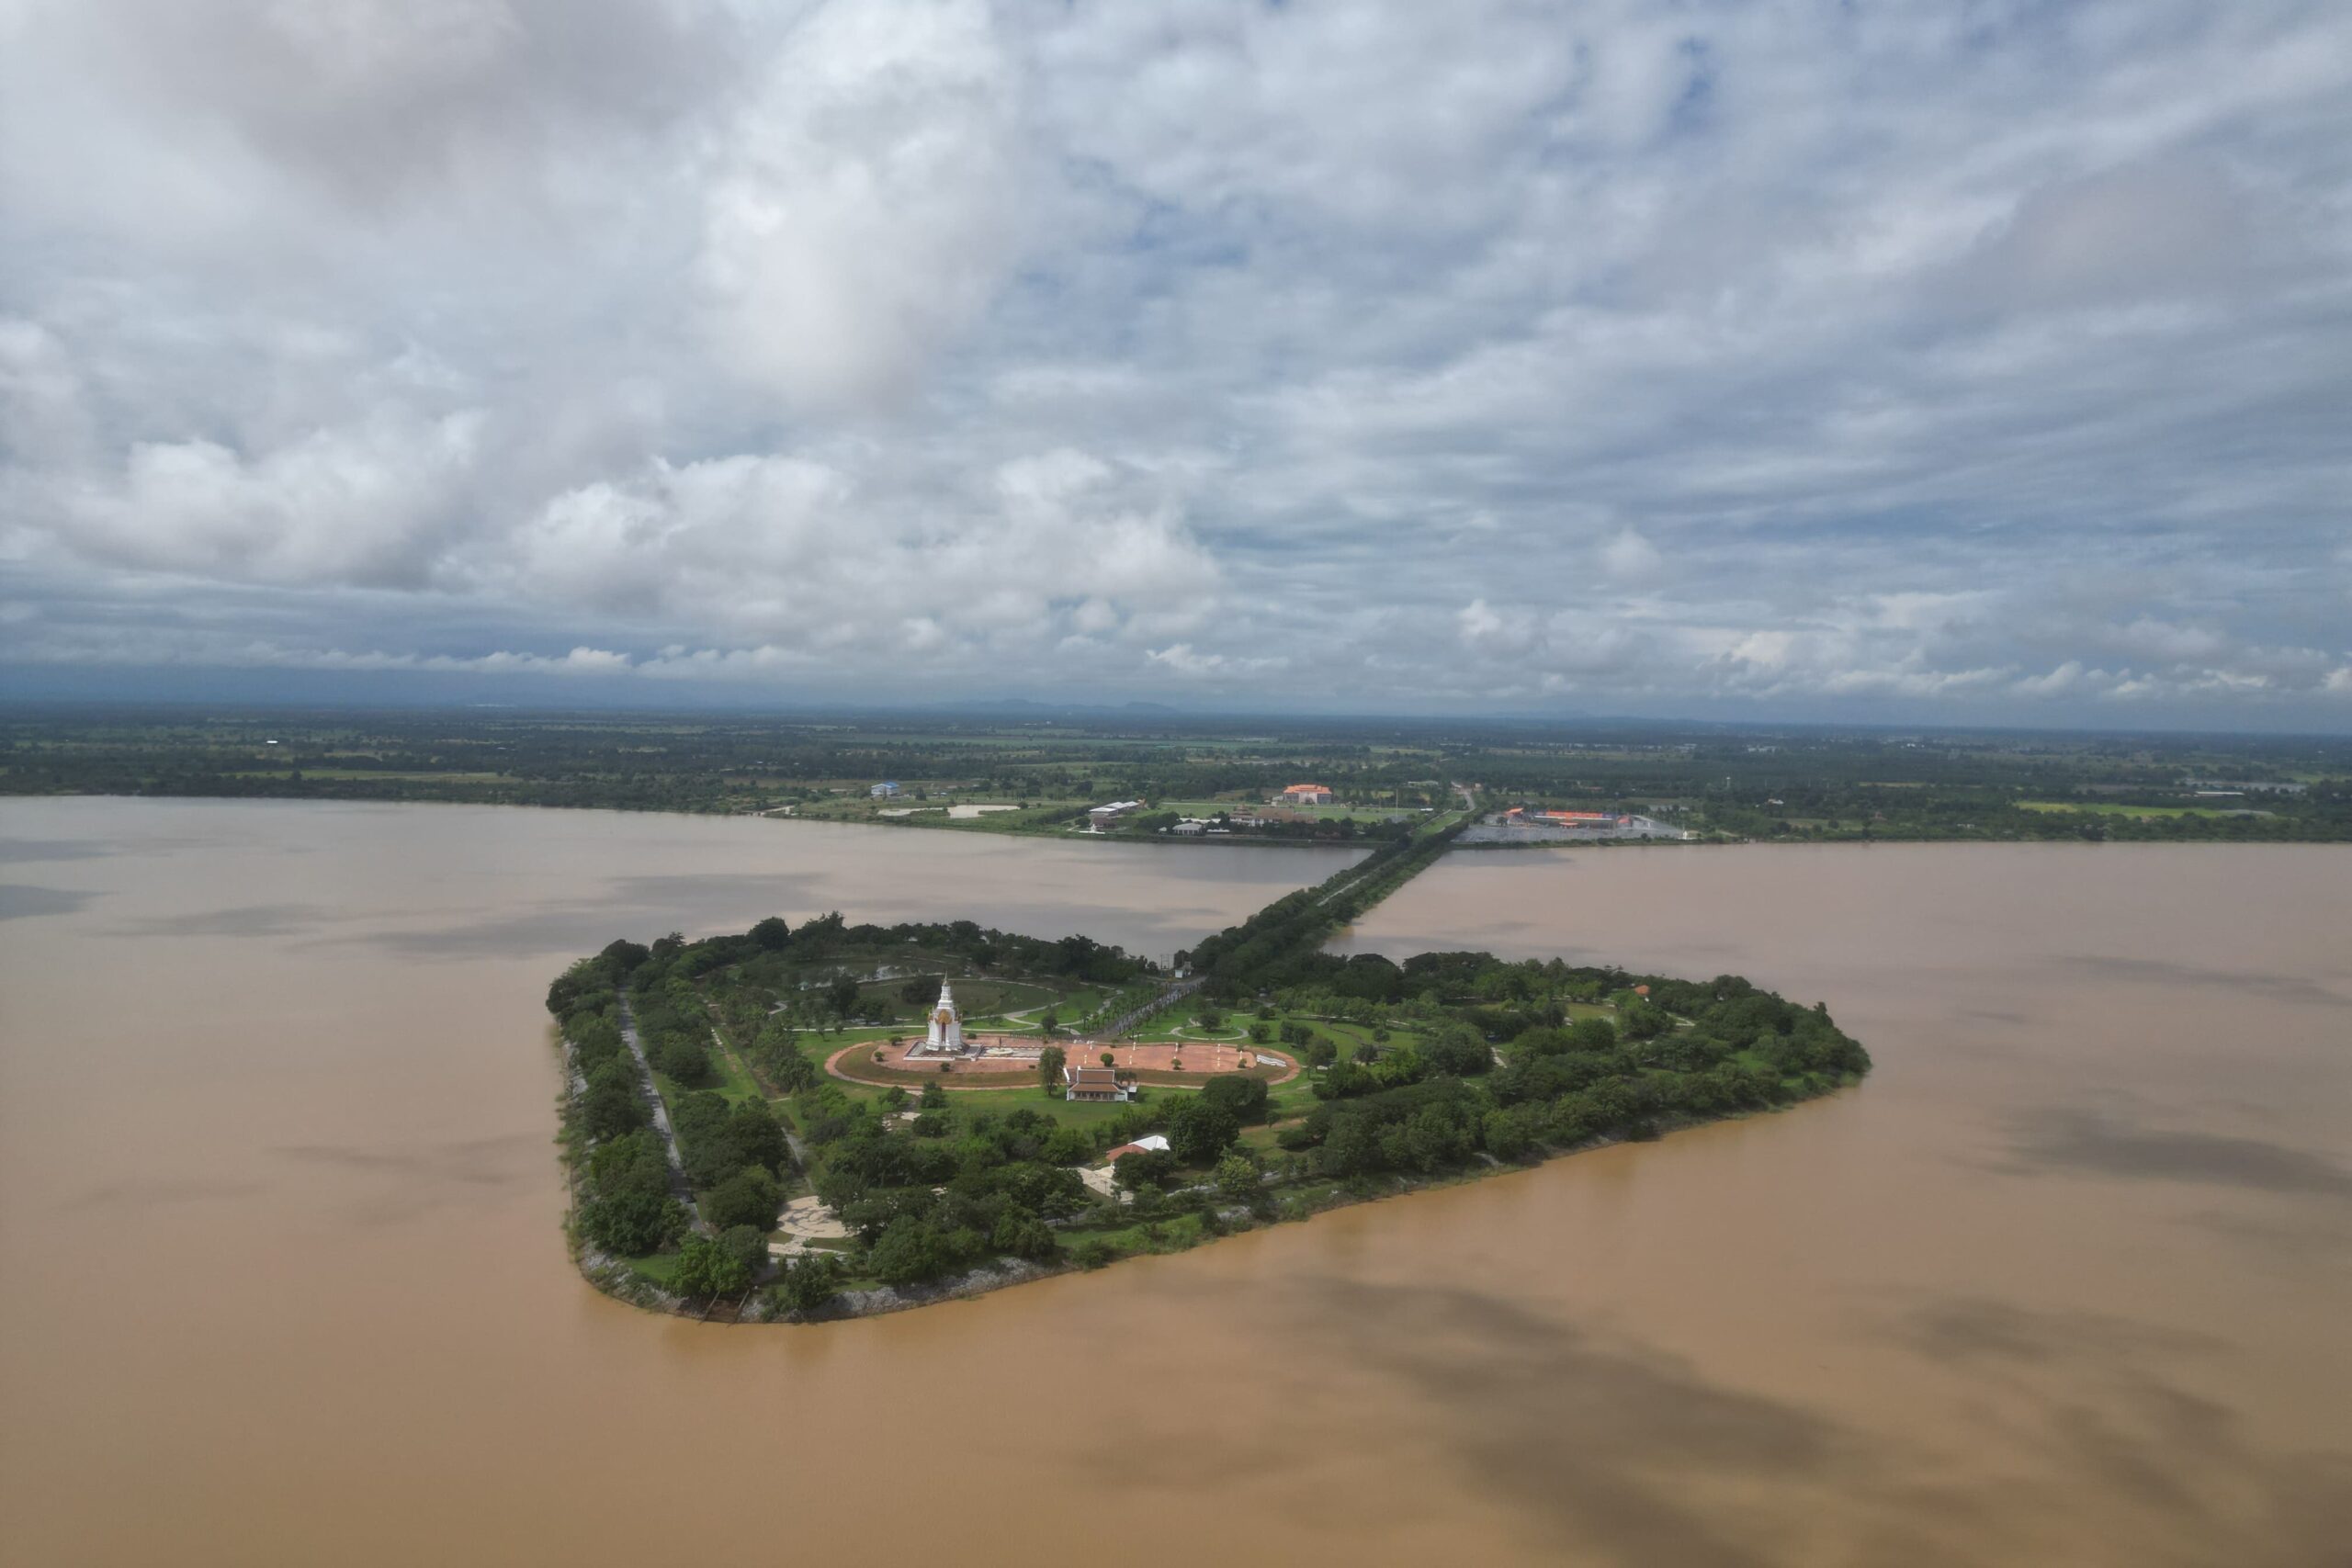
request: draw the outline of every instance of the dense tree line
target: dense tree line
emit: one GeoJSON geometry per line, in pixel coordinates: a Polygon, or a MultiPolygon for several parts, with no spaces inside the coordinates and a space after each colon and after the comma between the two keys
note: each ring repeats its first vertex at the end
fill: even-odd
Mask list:
{"type": "Polygon", "coordinates": [[[1307,1156],[1319,1174],[1345,1179],[1379,1174],[1426,1175],[1483,1155],[1515,1160],[1605,1137],[1654,1135],[1662,1126],[1770,1106],[1860,1076],[1871,1065],[1861,1045],[1835,1026],[1825,1007],[1804,1008],[1728,975],[1702,983],[1552,962],[1510,964],[1483,953],[1419,954],[1392,970],[1394,1006],[1425,1030],[1419,1041],[1332,1065],[1315,1088],[1321,1105],[1280,1137],[1283,1147],[1307,1156]],[[1564,1004],[1606,995],[1617,998],[1615,1016],[1570,1018],[1564,1004]]]}
{"type": "Polygon", "coordinates": [[[1458,825],[1386,842],[1363,860],[1318,885],[1278,898],[1240,923],[1209,937],[1178,960],[1208,977],[1211,992],[1228,998],[1290,983],[1316,964],[1323,940],[1440,857],[1462,829],[1458,825]]]}
{"type": "MultiPolygon", "coordinates": [[[[2270,840],[2352,839],[2352,743],[2339,738],[1865,731],[1823,728],[1483,720],[1234,720],[1171,716],[766,717],[423,712],[204,714],[175,710],[52,708],[0,714],[0,794],[75,793],[447,801],[717,812],[859,800],[868,781],[899,779],[913,795],[938,801],[958,793],[1041,805],[1024,829],[1059,831],[1044,802],[1263,798],[1305,776],[1333,785],[1345,800],[1409,808],[1453,804],[1452,781],[1480,784],[1487,800],[1645,810],[1660,805],[1712,834],[1799,840],[1951,838],[2270,840]],[[2191,778],[2303,787],[2200,798],[2191,778]],[[2093,807],[2194,807],[2206,815],[2132,817],[2093,807]],[[2075,809],[2030,810],[2027,800],[2075,809]]],[[[1256,830],[1261,837],[1381,835],[1394,827],[1306,824],[1256,830]]]]}
{"type": "Polygon", "coordinates": [[[641,1256],[677,1240],[687,1229],[688,1216],[671,1193],[666,1152],[651,1123],[641,1075],[622,1037],[620,991],[643,948],[617,942],[596,958],[576,964],[552,984],[548,1000],[583,1082],[566,1100],[567,1134],[578,1141],[576,1155],[582,1199],[577,1225],[584,1241],[616,1256],[641,1256]]]}

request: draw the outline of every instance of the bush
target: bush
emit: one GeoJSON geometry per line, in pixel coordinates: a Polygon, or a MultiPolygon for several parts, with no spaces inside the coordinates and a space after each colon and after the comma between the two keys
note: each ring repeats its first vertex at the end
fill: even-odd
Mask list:
{"type": "Polygon", "coordinates": [[[718,1238],[722,1246],[743,1265],[749,1274],[755,1277],[764,1270],[769,1259],[767,1234],[748,1224],[729,1227],[718,1238]]]}
{"type": "Polygon", "coordinates": [[[763,1168],[754,1166],[743,1168],[711,1190],[705,1200],[705,1211],[713,1224],[725,1228],[748,1225],[764,1233],[773,1229],[782,1203],[782,1190],[776,1179],[763,1168]]]}
{"type": "Polygon", "coordinates": [[[718,1239],[691,1234],[682,1242],[675,1280],[681,1293],[689,1296],[722,1296],[743,1291],[750,1285],[751,1272],[739,1258],[718,1239]]]}
{"type": "Polygon", "coordinates": [[[1080,1267],[1091,1270],[1102,1268],[1115,1260],[1116,1253],[1109,1243],[1100,1238],[1091,1238],[1080,1243],[1072,1252],[1073,1258],[1080,1267]]]}
{"type": "Polygon", "coordinates": [[[1214,1178],[1218,1192],[1227,1200],[1255,1206],[1263,1201],[1264,1190],[1259,1167],[1246,1153],[1233,1152],[1221,1158],[1216,1169],[1214,1178]]]}
{"type": "Polygon", "coordinates": [[[839,1260],[829,1254],[808,1254],[786,1263],[774,1293],[775,1301],[786,1309],[808,1313],[827,1305],[841,1292],[842,1269],[839,1260]]]}
{"type": "Polygon", "coordinates": [[[582,1208],[580,1224],[582,1235],[599,1249],[619,1256],[641,1256],[652,1253],[684,1233],[688,1219],[682,1206],[666,1195],[628,1190],[611,1198],[591,1199],[582,1208]]]}

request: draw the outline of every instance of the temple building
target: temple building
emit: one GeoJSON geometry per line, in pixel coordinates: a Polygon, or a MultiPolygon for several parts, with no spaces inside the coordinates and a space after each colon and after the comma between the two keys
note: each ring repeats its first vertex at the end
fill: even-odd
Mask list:
{"type": "Polygon", "coordinates": [[[965,1048],[960,1021],[948,983],[944,978],[941,993],[929,1017],[923,1051],[927,1054],[961,1053],[965,1048]]]}
{"type": "Polygon", "coordinates": [[[1066,1100],[1074,1101],[1126,1101],[1132,1100],[1134,1091],[1131,1085],[1122,1082],[1112,1068],[1075,1066],[1065,1066],[1066,1100]]]}

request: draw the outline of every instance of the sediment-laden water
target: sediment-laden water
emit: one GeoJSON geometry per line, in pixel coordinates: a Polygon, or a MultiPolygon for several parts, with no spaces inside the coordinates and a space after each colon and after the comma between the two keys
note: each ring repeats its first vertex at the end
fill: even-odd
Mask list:
{"type": "Polygon", "coordinates": [[[1164,953],[1340,863],[1323,851],[1127,848],[793,823],[444,807],[62,799],[0,803],[0,1561],[45,1564],[762,1562],[2332,1562],[2352,1522],[2352,850],[2306,847],[1948,846],[1636,850],[1451,856],[1345,939],[1392,953],[1470,945],[1753,979],[1832,1009],[1880,1064],[1864,1087],[1828,1100],[913,1314],[811,1328],[722,1329],[639,1313],[593,1293],[564,1257],[542,991],[561,959],[622,933],[739,929],[759,915],[956,916],[1164,953]]]}

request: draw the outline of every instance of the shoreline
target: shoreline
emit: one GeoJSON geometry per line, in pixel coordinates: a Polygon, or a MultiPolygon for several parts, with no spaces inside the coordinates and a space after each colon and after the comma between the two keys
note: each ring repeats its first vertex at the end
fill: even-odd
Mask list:
{"type": "MultiPolygon", "coordinates": [[[[1774,1106],[1711,1118],[1677,1118],[1661,1122],[1649,1138],[1612,1133],[1545,1153],[1539,1158],[1506,1162],[1483,1154],[1470,1166],[1424,1179],[1393,1179],[1383,1191],[1337,1187],[1298,1212],[1262,1215],[1243,1205],[1222,1205],[1216,1212],[1227,1228],[1183,1247],[1129,1255],[1091,1268],[1067,1258],[1047,1265],[1005,1258],[928,1285],[843,1292],[823,1309],[769,1314],[760,1300],[766,1282],[757,1282],[729,1308],[722,1300],[702,1303],[664,1290],[621,1260],[590,1247],[579,1236],[575,1222],[579,1205],[576,1157],[568,1138],[560,1138],[571,1201],[562,1220],[570,1252],[584,1280],[602,1294],[649,1313],[722,1326],[775,1325],[809,1326],[886,1315],[979,1296],[1050,1278],[1101,1271],[1143,1257],[1170,1257],[1206,1247],[1235,1235],[1303,1223],[1339,1210],[1537,1170],[1584,1153],[1633,1142],[1658,1142],[1686,1130],[1787,1112],[1860,1086],[1857,1077],[1774,1106]]],[[[571,1046],[563,1043],[566,1067],[571,1067],[571,1046]]]]}

